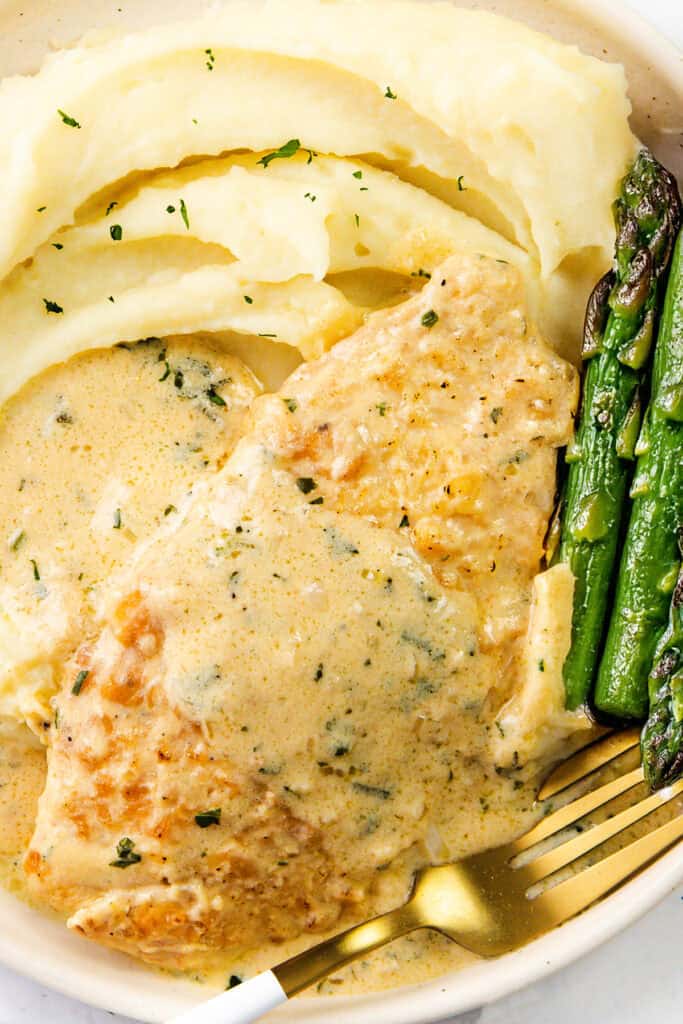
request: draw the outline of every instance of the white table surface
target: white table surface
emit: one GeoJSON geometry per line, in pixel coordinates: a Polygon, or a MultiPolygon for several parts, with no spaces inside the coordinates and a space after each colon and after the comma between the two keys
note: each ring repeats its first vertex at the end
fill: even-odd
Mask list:
{"type": "MultiPolygon", "coordinates": [[[[683,1020],[683,970],[681,966],[681,936],[683,932],[683,890],[682,886],[641,921],[587,957],[542,982],[481,1010],[471,1011],[448,1024],[553,1024],[677,1024],[683,1020]]],[[[0,1024],[131,1024],[124,1018],[94,1009],[56,994],[0,967],[0,1024]]],[[[642,14],[683,47],[683,0],[622,0],[642,14]]]]}

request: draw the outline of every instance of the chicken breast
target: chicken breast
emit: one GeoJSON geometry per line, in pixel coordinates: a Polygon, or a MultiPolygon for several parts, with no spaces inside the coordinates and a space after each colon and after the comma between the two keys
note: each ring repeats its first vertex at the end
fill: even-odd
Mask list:
{"type": "Polygon", "coordinates": [[[197,488],[174,522],[139,548],[128,568],[110,579],[98,638],[66,665],[50,741],[48,778],[25,867],[35,898],[69,917],[71,927],[98,941],[162,965],[186,967],[334,927],[342,916],[368,913],[382,868],[414,865],[454,857],[510,837],[527,823],[531,796],[524,775],[494,763],[491,741],[496,712],[520,684],[531,597],[555,493],[556,449],[570,438],[577,393],[576,372],[546,346],[526,317],[519,274],[495,260],[456,255],[448,260],[417,296],[372,317],[361,330],[291,376],[279,393],[256,400],[247,433],[221,472],[197,488]]]}

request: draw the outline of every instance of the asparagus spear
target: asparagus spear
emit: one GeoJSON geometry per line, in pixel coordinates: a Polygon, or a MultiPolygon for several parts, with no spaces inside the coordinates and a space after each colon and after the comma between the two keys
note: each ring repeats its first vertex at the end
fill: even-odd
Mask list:
{"type": "Polygon", "coordinates": [[[639,456],[631,493],[633,503],[621,564],[610,626],[596,684],[595,704],[598,709],[617,717],[639,719],[646,718],[648,707],[648,677],[658,640],[666,626],[672,590],[675,586],[679,567],[677,529],[683,525],[683,236],[679,236],[674,255],[665,304],[655,351],[651,382],[651,397],[637,449],[639,456]]]}
{"type": "Polygon", "coordinates": [[[598,284],[587,308],[583,357],[588,361],[576,440],[567,453],[568,466],[558,559],[569,564],[576,579],[571,649],[563,667],[567,706],[573,710],[585,702],[593,684],[604,629],[626,491],[639,428],[639,386],[647,364],[654,326],[660,279],[667,267],[680,218],[680,201],[674,178],[643,148],[622,183],[621,194],[614,207],[617,230],[615,270],[598,284]]]}
{"type": "MultiPolygon", "coordinates": [[[[650,715],[642,734],[642,759],[646,779],[652,788],[656,789],[671,783],[683,772],[683,566],[672,599],[668,626],[658,646],[653,667],[649,677],[650,715]]],[[[679,544],[683,556],[683,529],[679,534],[679,544]]]]}

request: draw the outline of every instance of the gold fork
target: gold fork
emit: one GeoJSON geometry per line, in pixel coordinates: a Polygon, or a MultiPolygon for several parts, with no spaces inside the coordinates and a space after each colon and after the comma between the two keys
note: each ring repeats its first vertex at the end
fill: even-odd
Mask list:
{"type": "MultiPolygon", "coordinates": [[[[643,782],[642,768],[638,768],[578,797],[545,817],[525,835],[504,846],[468,857],[456,863],[423,869],[416,875],[411,895],[402,906],[329,939],[174,1019],[170,1024],[248,1024],[282,1002],[379,947],[419,928],[435,929],[479,956],[492,957],[517,949],[587,908],[683,838],[683,813],[589,866],[584,867],[536,895],[534,891],[560,871],[683,793],[683,781],[644,798],[616,814],[533,856],[533,848],[549,841],[584,818],[643,782]]],[[[639,744],[639,733],[634,729],[605,736],[563,763],[550,777],[539,793],[540,802],[553,798],[639,744]]]]}

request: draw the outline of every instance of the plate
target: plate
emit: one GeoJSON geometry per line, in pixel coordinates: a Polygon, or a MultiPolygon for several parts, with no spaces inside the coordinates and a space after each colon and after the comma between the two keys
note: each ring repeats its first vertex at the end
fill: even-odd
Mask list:
{"type": "MultiPolygon", "coordinates": [[[[425,1024],[492,1002],[565,966],[623,930],[683,881],[683,844],[585,914],[513,954],[474,965],[422,984],[365,996],[298,999],[275,1012],[269,1019],[314,1024],[425,1024]]],[[[460,6],[478,7],[509,15],[604,58],[621,61],[627,69],[634,108],[633,128],[667,165],[683,177],[683,149],[679,146],[683,125],[683,67],[676,51],[641,19],[625,10],[621,0],[472,0],[460,6]]],[[[102,1009],[156,1024],[206,998],[207,990],[184,979],[165,976],[66,931],[62,922],[44,916],[0,889],[0,961],[37,982],[102,1009]]],[[[114,0],[47,0],[26,4],[24,0],[0,0],[0,75],[34,71],[49,47],[67,45],[88,29],[112,27],[131,29],[188,16],[188,7],[194,14],[211,5],[211,0],[129,0],[123,8],[114,0]]]]}

